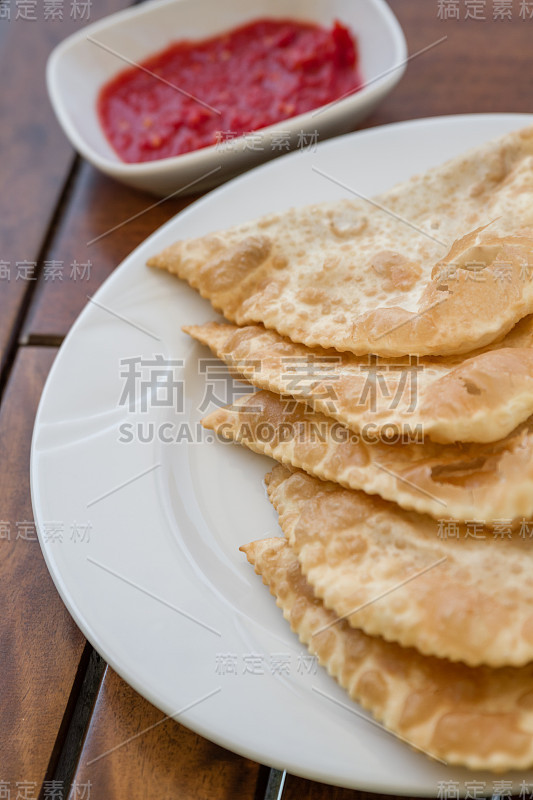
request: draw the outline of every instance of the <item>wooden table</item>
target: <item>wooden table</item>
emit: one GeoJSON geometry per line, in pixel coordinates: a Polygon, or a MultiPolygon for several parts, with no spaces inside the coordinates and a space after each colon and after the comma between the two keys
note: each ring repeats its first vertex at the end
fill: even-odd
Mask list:
{"type": "MultiPolygon", "coordinates": [[[[44,63],[53,45],[88,21],[80,0],[1,0],[0,31],[2,208],[0,216],[0,609],[0,798],[122,798],[263,799],[270,770],[224,750],[165,717],[121,680],[91,648],[73,622],[55,590],[42,557],[33,527],[28,478],[30,439],[39,396],[57,349],[87,300],[127,254],[158,227],[194,199],[178,197],[151,208],[154,198],[125,188],[101,176],[73,153],[51,113],[44,86],[44,63]],[[87,247],[85,243],[116,226],[116,230],[87,247]],[[108,757],[88,762],[110,749],[108,757]]],[[[533,3],[418,0],[390,0],[405,30],[411,54],[433,45],[412,60],[400,85],[365,124],[371,126],[415,117],[470,112],[532,112],[533,3]],[[487,19],[464,19],[477,8],[487,19]]],[[[361,794],[287,776],[284,797],[349,799],[361,794]]],[[[128,0],[98,0],[89,9],[91,21],[128,4],[128,0]]]]}

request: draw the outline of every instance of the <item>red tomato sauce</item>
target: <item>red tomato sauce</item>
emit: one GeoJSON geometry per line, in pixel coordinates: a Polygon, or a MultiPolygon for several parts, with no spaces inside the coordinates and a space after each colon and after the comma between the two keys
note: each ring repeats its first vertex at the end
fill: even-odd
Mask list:
{"type": "Polygon", "coordinates": [[[116,152],[125,162],[143,162],[174,156],[208,146],[256,130],[319,107],[360,88],[363,84],[358,69],[357,43],[352,33],[337,21],[330,31],[317,25],[288,20],[262,19],[204,41],[182,41],[147,59],[137,68],[130,68],[122,72],[103,87],[98,98],[98,113],[105,133],[116,152]]]}

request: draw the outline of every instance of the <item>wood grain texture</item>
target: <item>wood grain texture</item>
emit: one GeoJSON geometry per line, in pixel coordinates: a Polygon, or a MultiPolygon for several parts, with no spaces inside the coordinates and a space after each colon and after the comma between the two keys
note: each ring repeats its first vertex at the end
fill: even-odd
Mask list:
{"type": "MultiPolygon", "coordinates": [[[[0,367],[4,362],[14,331],[34,285],[33,281],[24,279],[25,269],[17,270],[17,262],[38,262],[43,247],[74,160],[74,153],[56,121],[46,92],[45,69],[47,58],[53,47],[66,36],[87,24],[86,20],[74,19],[70,16],[71,5],[68,1],[64,3],[63,19],[45,19],[43,2],[34,3],[36,20],[16,18],[20,6],[12,2],[4,4],[10,11],[10,18],[0,20],[0,73],[4,78],[0,95],[0,152],[2,156],[2,192],[0,220],[0,260],[8,263],[11,274],[8,278],[0,275],[0,367]]],[[[100,0],[91,7],[91,21],[128,5],[128,0],[100,0]]],[[[33,5],[21,3],[20,7],[33,5]]]]}
{"type": "Polygon", "coordinates": [[[388,0],[403,29],[407,40],[409,56],[433,44],[443,37],[447,39],[408,62],[406,71],[400,83],[365,123],[364,127],[429,116],[468,113],[517,112],[533,112],[531,93],[531,42],[533,38],[533,19],[524,20],[519,17],[519,1],[515,0],[512,5],[512,19],[492,19],[493,11],[496,5],[492,0],[485,0],[486,20],[464,19],[466,6],[464,0],[458,0],[461,19],[438,19],[439,0],[388,0]]]}
{"type": "MultiPolygon", "coordinates": [[[[315,782],[309,780],[298,778],[292,775],[287,775],[284,789],[283,800],[301,800],[302,797],[306,800],[395,800],[389,795],[383,795],[357,791],[315,782]]],[[[405,798],[402,800],[414,800],[414,798],[405,798]]]]}
{"type": "Polygon", "coordinates": [[[16,782],[29,781],[40,786],[49,765],[83,648],[84,638],[71,619],[52,582],[33,531],[24,524],[33,520],[30,496],[29,473],[30,444],[34,418],[42,388],[56,351],[51,349],[27,348],[18,353],[0,412],[0,484],[2,488],[0,512],[0,636],[0,662],[2,666],[0,685],[0,781],[10,781],[16,798],[16,782]]]}
{"type": "MultiPolygon", "coordinates": [[[[177,196],[161,203],[154,197],[123,186],[99,173],[85,162],[76,176],[67,209],[60,222],[46,257],[47,260],[60,262],[63,266],[63,280],[47,280],[45,272],[40,278],[35,297],[23,333],[23,341],[30,342],[37,337],[50,337],[66,334],[87,301],[87,295],[92,295],[123,259],[150,234],[195,198],[177,196]],[[90,262],[89,280],[72,277],[72,263],[82,264],[90,262]]],[[[82,275],[83,269],[77,269],[78,274],[82,275]]]]}
{"type": "Polygon", "coordinates": [[[160,800],[233,800],[253,800],[259,776],[260,766],[209,742],[170,719],[141,697],[108,666],[104,675],[74,780],[80,786],[91,782],[91,797],[111,800],[153,798],[160,800]]]}

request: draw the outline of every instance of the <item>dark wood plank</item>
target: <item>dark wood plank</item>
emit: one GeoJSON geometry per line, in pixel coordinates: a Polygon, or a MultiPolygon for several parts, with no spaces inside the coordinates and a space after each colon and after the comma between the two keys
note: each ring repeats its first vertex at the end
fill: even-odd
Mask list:
{"type": "Polygon", "coordinates": [[[176,197],[154,206],[158,198],[125,187],[99,173],[88,164],[84,163],[75,181],[68,208],[59,225],[45,260],[58,262],[61,266],[62,279],[46,279],[46,272],[41,278],[23,333],[23,341],[30,342],[36,338],[65,335],[87,301],[87,295],[92,295],[120,262],[152,232],[192,201],[192,197],[184,198],[176,197]],[[73,271],[74,262],[91,265],[84,271],[81,266],[73,271]]]}
{"type": "MultiPolygon", "coordinates": [[[[292,775],[287,775],[284,789],[283,800],[299,800],[304,797],[308,800],[393,800],[393,796],[374,794],[336,787],[299,778],[292,775]]],[[[415,800],[410,798],[404,798],[404,800],[415,800]]]]}
{"type": "Polygon", "coordinates": [[[389,4],[399,20],[407,39],[409,54],[413,54],[447,35],[446,40],[408,62],[407,70],[398,86],[364,125],[378,125],[402,120],[436,115],[490,112],[531,112],[531,43],[533,35],[533,19],[524,20],[519,15],[519,1],[513,0],[512,19],[492,20],[494,5],[492,0],[485,0],[486,20],[464,19],[466,5],[464,0],[457,2],[461,19],[439,19],[438,14],[440,3],[436,0],[389,0],[389,4]]]}
{"type": "MultiPolygon", "coordinates": [[[[406,796],[384,795],[335,787],[298,778],[289,774],[286,779],[283,800],[299,800],[303,797],[307,800],[416,800],[416,798],[406,796]]],[[[434,790],[431,797],[451,800],[457,797],[457,792],[461,792],[465,795],[472,798],[477,797],[490,798],[505,797],[511,800],[508,775],[499,777],[495,774],[493,780],[480,781],[476,777],[476,773],[472,773],[472,777],[461,781],[445,780],[435,783],[434,790]]],[[[524,800],[519,795],[515,795],[514,800],[524,800]]],[[[528,794],[527,783],[525,790],[528,794]]]]}
{"type": "Polygon", "coordinates": [[[0,661],[2,668],[0,687],[0,781],[10,782],[13,797],[17,796],[17,782],[35,783],[38,791],[49,765],[83,648],[84,638],[72,620],[58,595],[46,568],[32,523],[29,478],[30,443],[35,413],[44,382],[56,353],[52,348],[30,348],[19,351],[0,411],[0,484],[2,488],[0,516],[0,661]]]}
{"type": "Polygon", "coordinates": [[[259,765],[213,744],[188,730],[173,720],[165,719],[165,715],[142,698],[108,667],[104,676],[74,780],[80,787],[91,782],[91,797],[100,798],[139,800],[150,797],[159,800],[233,800],[237,798],[253,800],[260,772],[259,765]]]}
{"type": "MultiPolygon", "coordinates": [[[[61,39],[86,24],[87,20],[72,18],[70,0],[63,3],[63,19],[45,19],[43,2],[15,4],[14,0],[6,0],[5,7],[10,13],[10,19],[3,18],[0,22],[0,73],[4,78],[0,99],[0,152],[2,156],[2,198],[0,202],[0,261],[7,263],[0,272],[0,366],[4,363],[9,345],[34,283],[21,277],[35,271],[30,268],[38,260],[74,159],[73,151],[58,126],[49,102],[45,85],[45,66],[49,53],[61,39]],[[35,19],[16,18],[19,10],[34,6],[35,19]],[[17,268],[17,263],[27,262],[30,266],[17,268]]],[[[129,4],[128,0],[99,0],[98,4],[93,3],[89,13],[91,21],[129,4]]]]}

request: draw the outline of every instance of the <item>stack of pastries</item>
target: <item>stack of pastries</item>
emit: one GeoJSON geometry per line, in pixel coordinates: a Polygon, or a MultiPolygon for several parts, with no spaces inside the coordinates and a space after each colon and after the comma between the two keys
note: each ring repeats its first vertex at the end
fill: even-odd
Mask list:
{"type": "Polygon", "coordinates": [[[274,595],[293,631],[355,700],[404,741],[447,763],[497,771],[533,766],[533,127],[478,147],[375,198],[338,201],[270,215],[203,238],[178,242],[148,261],[188,281],[229,321],[186,326],[185,331],[212,350],[234,373],[260,390],[202,420],[205,426],[279,462],[265,480],[284,536],[246,544],[241,548],[274,595]]]}

